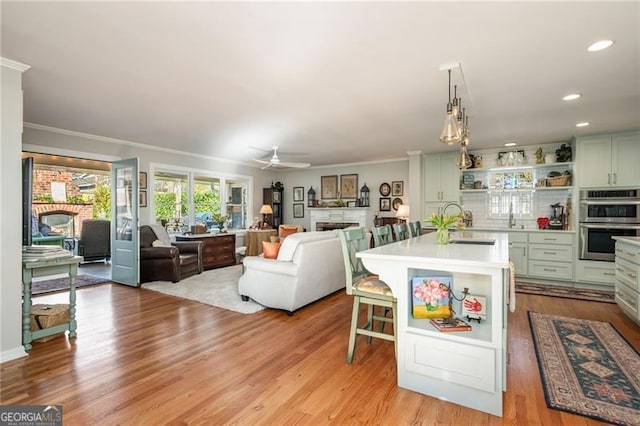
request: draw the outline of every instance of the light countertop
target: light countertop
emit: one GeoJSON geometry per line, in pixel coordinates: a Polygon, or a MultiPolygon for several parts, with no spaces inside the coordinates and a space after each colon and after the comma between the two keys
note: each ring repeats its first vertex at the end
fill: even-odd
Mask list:
{"type": "MultiPolygon", "coordinates": [[[[522,228],[518,227],[514,228],[498,227],[472,227],[463,229],[466,231],[496,232],[536,232],[547,233],[551,232],[570,233],[575,233],[575,230],[552,230],[548,229],[528,228],[522,228]]],[[[423,223],[422,228],[424,229],[435,230],[436,228],[430,225],[424,225],[423,223]]],[[[452,229],[452,231],[456,231],[456,229],[452,229]]]]}
{"type": "Polygon", "coordinates": [[[640,246],[640,237],[634,237],[616,236],[611,237],[615,240],[622,242],[628,243],[633,245],[640,246]]]}
{"type": "MultiPolygon", "coordinates": [[[[435,260],[443,265],[453,265],[486,266],[504,268],[509,268],[508,237],[507,232],[473,232],[471,237],[477,239],[495,239],[495,245],[455,244],[439,245],[436,241],[436,232],[360,252],[356,256],[366,259],[410,260],[414,258],[419,261],[426,259],[435,260]]],[[[468,234],[462,238],[469,238],[468,234]]]]}

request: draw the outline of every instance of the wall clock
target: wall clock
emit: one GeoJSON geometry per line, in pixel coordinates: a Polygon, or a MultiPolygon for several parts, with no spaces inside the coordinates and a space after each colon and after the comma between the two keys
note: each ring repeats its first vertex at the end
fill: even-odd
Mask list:
{"type": "Polygon", "coordinates": [[[389,196],[389,195],[391,192],[391,188],[389,184],[385,182],[380,185],[379,190],[380,194],[385,197],[389,196]]]}

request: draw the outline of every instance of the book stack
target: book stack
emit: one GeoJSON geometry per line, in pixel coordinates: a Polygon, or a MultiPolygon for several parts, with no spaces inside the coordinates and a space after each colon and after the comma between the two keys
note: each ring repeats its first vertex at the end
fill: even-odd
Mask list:
{"type": "Polygon", "coordinates": [[[34,245],[32,246],[23,246],[22,253],[22,257],[23,261],[39,261],[57,259],[72,257],[73,253],[59,246],[47,245],[34,245]]]}
{"type": "Polygon", "coordinates": [[[432,325],[442,332],[468,331],[473,330],[470,324],[461,319],[456,317],[455,317],[445,319],[441,318],[430,319],[432,325]]]}

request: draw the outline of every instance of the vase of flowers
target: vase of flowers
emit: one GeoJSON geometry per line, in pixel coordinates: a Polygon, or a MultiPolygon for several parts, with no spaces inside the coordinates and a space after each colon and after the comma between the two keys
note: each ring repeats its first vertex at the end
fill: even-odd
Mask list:
{"type": "Polygon", "coordinates": [[[228,219],[228,216],[220,214],[221,213],[213,213],[212,216],[212,221],[217,224],[220,231],[222,232],[225,224],[228,219]]]}
{"type": "Polygon", "coordinates": [[[438,244],[449,244],[449,228],[459,228],[463,226],[462,215],[458,214],[449,215],[432,213],[429,221],[436,227],[436,239],[438,244]]]}

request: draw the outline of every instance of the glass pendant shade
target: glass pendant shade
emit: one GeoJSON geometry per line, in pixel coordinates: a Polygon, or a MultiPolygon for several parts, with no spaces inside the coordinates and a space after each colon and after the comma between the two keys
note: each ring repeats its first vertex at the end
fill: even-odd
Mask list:
{"type": "Polygon", "coordinates": [[[469,168],[472,166],[472,162],[467,150],[466,146],[463,144],[460,151],[457,166],[458,164],[459,170],[460,169],[464,170],[469,168]]]}
{"type": "Polygon", "coordinates": [[[460,141],[462,136],[458,124],[457,116],[456,118],[452,113],[453,112],[448,111],[445,120],[441,134],[440,139],[441,142],[446,144],[451,145],[460,141]]]}

